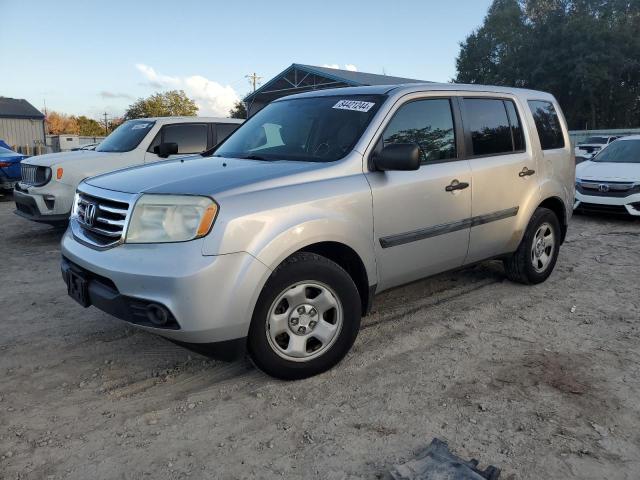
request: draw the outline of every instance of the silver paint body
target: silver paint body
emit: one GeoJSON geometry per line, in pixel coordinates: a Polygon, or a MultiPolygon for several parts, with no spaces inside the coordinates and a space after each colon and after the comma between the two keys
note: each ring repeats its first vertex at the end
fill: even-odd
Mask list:
{"type": "Polygon", "coordinates": [[[201,343],[229,340],[246,336],[258,296],[273,269],[294,252],[319,242],[337,242],[352,248],[363,262],[370,286],[377,286],[377,292],[421,278],[516,250],[533,212],[544,199],[557,197],[566,205],[566,221],[571,217],[574,194],[574,164],[565,121],[556,100],[547,93],[516,89],[449,84],[415,84],[403,86],[365,87],[311,92],[300,96],[370,93],[387,93],[388,97],[352,151],[339,161],[327,163],[281,161],[271,162],[210,157],[197,157],[126,170],[89,179],[81,184],[78,190],[113,200],[124,196],[132,203],[142,193],[210,195],[221,206],[212,231],[202,239],[184,243],[162,244],[121,244],[114,248],[100,251],[80,243],[69,228],[62,241],[63,256],[87,269],[112,280],[122,294],[157,301],[169,306],[182,330],[145,329],[180,340],[201,343]],[[519,112],[526,141],[526,152],[425,165],[417,171],[371,171],[367,162],[377,140],[396,110],[409,100],[446,96],[483,96],[513,99],[519,112]],[[542,152],[527,100],[546,100],[553,103],[560,116],[566,147],[542,152]],[[458,230],[387,248],[382,248],[380,238],[488,215],[517,207],[517,214],[489,223],[468,225],[458,230]],[[470,183],[470,188],[447,193],[445,189],[454,180],[470,183]],[[525,167],[536,171],[535,175],[519,178],[518,174],[525,167]]]}

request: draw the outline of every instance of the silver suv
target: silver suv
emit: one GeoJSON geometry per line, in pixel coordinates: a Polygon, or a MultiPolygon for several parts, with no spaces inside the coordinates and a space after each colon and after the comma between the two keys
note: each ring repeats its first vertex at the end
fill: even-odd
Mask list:
{"type": "Polygon", "coordinates": [[[251,118],[217,148],[203,155],[134,168],[85,180],[78,188],[69,228],[62,241],[62,271],[70,295],[85,307],[91,305],[149,331],[226,360],[248,352],[257,366],[273,376],[289,379],[306,377],[327,370],[343,358],[355,341],[362,316],[367,313],[376,293],[411,281],[487,259],[503,259],[508,278],[528,285],[542,282],[552,273],[572,212],[575,167],[565,121],[553,96],[540,92],[507,88],[448,84],[415,84],[313,91],[276,100],[251,118]]]}

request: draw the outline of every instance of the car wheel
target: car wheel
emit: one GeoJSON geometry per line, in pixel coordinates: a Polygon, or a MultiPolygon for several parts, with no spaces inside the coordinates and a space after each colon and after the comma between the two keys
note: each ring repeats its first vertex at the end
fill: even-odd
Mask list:
{"type": "Polygon", "coordinates": [[[358,290],[349,274],[336,263],[317,254],[306,252],[299,252],[287,259],[272,273],[260,295],[253,315],[248,338],[248,351],[255,365],[269,375],[283,379],[301,379],[326,371],[340,361],[353,345],[359,331],[361,315],[361,303],[358,290]]]}
{"type": "Polygon", "coordinates": [[[538,208],[534,213],[530,221],[522,241],[517,251],[504,260],[505,270],[508,278],[513,281],[525,284],[536,284],[545,281],[553,270],[557,260],[561,237],[559,220],[553,211],[545,208],[538,208]]]}

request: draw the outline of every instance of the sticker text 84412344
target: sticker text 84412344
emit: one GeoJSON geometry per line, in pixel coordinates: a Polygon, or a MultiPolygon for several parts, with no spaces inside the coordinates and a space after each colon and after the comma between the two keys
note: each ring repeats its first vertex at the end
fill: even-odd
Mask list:
{"type": "Polygon", "coordinates": [[[348,110],[362,112],[367,112],[376,104],[372,102],[350,100],[340,100],[331,108],[337,109],[348,110]]]}

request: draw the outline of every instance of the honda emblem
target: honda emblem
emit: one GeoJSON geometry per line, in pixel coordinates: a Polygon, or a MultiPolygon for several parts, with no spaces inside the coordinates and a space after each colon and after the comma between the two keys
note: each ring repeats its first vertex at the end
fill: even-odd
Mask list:
{"type": "Polygon", "coordinates": [[[84,222],[89,226],[94,226],[96,218],[97,210],[97,205],[93,203],[89,203],[85,205],[84,216],[84,222]]]}

